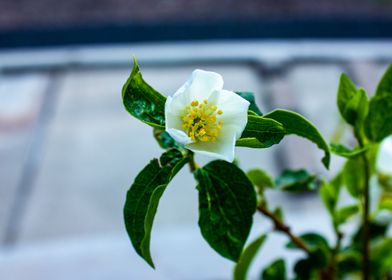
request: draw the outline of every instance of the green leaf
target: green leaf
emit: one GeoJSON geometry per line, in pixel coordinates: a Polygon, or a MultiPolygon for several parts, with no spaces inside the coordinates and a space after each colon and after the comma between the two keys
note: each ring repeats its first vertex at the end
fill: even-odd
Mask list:
{"type": "Polygon", "coordinates": [[[272,177],[265,171],[261,169],[260,169],[257,168],[249,170],[246,174],[248,178],[249,178],[253,185],[263,190],[264,188],[269,187],[273,187],[274,185],[274,183],[272,177]]]}
{"type": "MultiPolygon", "coordinates": [[[[315,233],[307,233],[300,236],[299,236],[308,248],[312,251],[316,250],[318,248],[329,248],[329,247],[328,243],[324,237],[319,234],[315,233]]],[[[291,241],[286,245],[287,248],[292,249],[297,249],[299,248],[296,244],[291,241]]]]}
{"type": "Polygon", "coordinates": [[[333,186],[333,185],[327,182],[322,182],[322,184],[320,190],[320,195],[325,206],[331,215],[335,210],[335,209],[337,201],[337,196],[336,191],[333,186]]]}
{"type": "Polygon", "coordinates": [[[281,109],[277,109],[263,116],[266,118],[274,119],[276,121],[282,124],[286,131],[286,134],[294,134],[305,138],[311,141],[316,144],[319,148],[323,150],[325,154],[322,160],[323,164],[327,169],[329,167],[330,159],[330,154],[329,147],[315,126],[304,117],[297,113],[281,109]]]}
{"type": "Polygon", "coordinates": [[[363,192],[366,180],[364,172],[363,173],[364,167],[364,162],[362,157],[354,157],[356,158],[352,158],[348,159],[344,167],[343,172],[343,177],[344,183],[348,191],[352,196],[357,198],[360,197],[363,192]]]}
{"type": "Polygon", "coordinates": [[[315,190],[317,187],[316,176],[308,173],[305,169],[298,170],[285,170],[280,176],[276,178],[275,182],[276,188],[281,190],[294,192],[307,191],[315,190]]]}
{"type": "Polygon", "coordinates": [[[264,280],[285,280],[287,279],[286,274],[286,267],[284,259],[277,259],[263,270],[261,279],[264,280]]]}
{"type": "Polygon", "coordinates": [[[271,119],[259,116],[252,115],[248,115],[248,121],[243,133],[240,139],[236,143],[237,146],[256,148],[267,148],[275,144],[278,144],[285,135],[285,130],[281,123],[271,119]]]}
{"type": "Polygon", "coordinates": [[[342,116],[349,124],[354,125],[356,121],[357,115],[357,110],[356,106],[358,102],[358,90],[354,83],[350,79],[345,73],[342,73],[339,84],[337,98],[337,104],[340,112],[342,116]]]}
{"type": "Polygon", "coordinates": [[[337,279],[356,279],[355,277],[347,278],[343,276],[348,276],[357,273],[361,272],[362,256],[361,251],[354,250],[350,249],[338,253],[336,258],[337,260],[337,265],[338,269],[337,270],[339,278],[337,279]]]}
{"type": "Polygon", "coordinates": [[[391,272],[392,268],[392,236],[379,242],[372,247],[370,252],[371,262],[372,274],[375,278],[373,279],[382,279],[386,274],[391,272]]]}
{"type": "Polygon", "coordinates": [[[257,205],[262,205],[266,207],[267,203],[266,198],[264,194],[264,189],[268,187],[273,187],[274,183],[272,177],[265,171],[261,169],[252,169],[247,172],[247,176],[254,186],[257,194],[257,205]]]}
{"type": "Polygon", "coordinates": [[[297,262],[294,266],[294,271],[296,275],[296,276],[295,280],[314,280],[318,279],[317,274],[313,266],[313,262],[311,259],[307,258],[308,259],[302,259],[298,261],[297,262]]]}
{"type": "Polygon", "coordinates": [[[158,206],[159,200],[169,182],[175,175],[187,162],[188,158],[183,156],[180,151],[174,149],[166,152],[159,159],[153,159],[137,176],[130,189],[128,190],[124,207],[124,219],[127,232],[136,251],[151,267],[154,267],[150,252],[150,236],[154,217],[158,206]]]}
{"type": "Polygon", "coordinates": [[[254,98],[254,93],[250,92],[236,92],[236,94],[237,94],[243,98],[250,102],[249,110],[253,113],[255,113],[260,116],[264,115],[258,107],[256,103],[255,96],[254,98]]]}
{"type": "Polygon", "coordinates": [[[339,172],[339,174],[329,182],[324,181],[321,183],[320,194],[323,201],[327,209],[331,215],[333,215],[335,211],[336,205],[338,201],[341,187],[342,183],[342,176],[339,172]]]}
{"type": "MultiPolygon", "coordinates": [[[[384,238],[386,235],[388,228],[388,224],[386,223],[381,223],[373,221],[370,221],[369,225],[370,239],[371,240],[376,241],[384,238]]],[[[353,236],[352,241],[352,246],[361,250],[363,242],[362,243],[363,237],[363,225],[361,225],[353,236]]]]}
{"type": "Polygon", "coordinates": [[[380,210],[387,210],[392,212],[392,194],[390,193],[385,193],[381,195],[378,207],[379,207],[380,210]]]}
{"type": "Polygon", "coordinates": [[[369,112],[367,117],[365,121],[365,131],[366,135],[371,141],[375,142],[379,142],[386,137],[392,134],[392,65],[390,65],[384,74],[382,78],[379,83],[374,96],[371,98],[369,106],[369,112]]]}
{"type": "Polygon", "coordinates": [[[164,129],[159,128],[155,128],[154,127],[153,132],[154,137],[160,146],[161,148],[166,149],[174,148],[178,149],[182,149],[183,147],[174,140],[164,129]]]}
{"type": "Polygon", "coordinates": [[[350,149],[340,144],[331,144],[330,147],[331,152],[337,155],[342,157],[349,158],[355,157],[361,155],[369,149],[369,147],[360,148],[350,149]]]}
{"type": "Polygon", "coordinates": [[[337,226],[338,226],[345,223],[347,220],[359,212],[359,208],[358,205],[348,205],[350,206],[346,206],[338,210],[335,215],[336,219],[335,218],[336,222],[337,226]]]}
{"type": "Polygon", "coordinates": [[[240,258],[238,262],[235,266],[234,268],[233,279],[236,280],[244,280],[249,279],[246,277],[250,266],[261,246],[262,246],[266,239],[267,235],[263,234],[248,245],[242,253],[240,258]]]}
{"type": "Polygon", "coordinates": [[[281,207],[278,207],[273,211],[273,215],[281,222],[283,222],[284,221],[283,212],[281,207]]]}
{"type": "Polygon", "coordinates": [[[375,95],[376,96],[391,95],[392,93],[392,63],[387,69],[384,74],[379,83],[376,90],[375,95]]]}
{"type": "Polygon", "coordinates": [[[380,142],[386,137],[392,134],[392,91],[389,95],[375,96],[371,99],[369,107],[369,112],[367,117],[365,121],[365,131],[366,135],[371,141],[376,142],[380,142]]]}
{"type": "Polygon", "coordinates": [[[123,103],[127,111],[133,116],[145,123],[153,127],[164,128],[165,120],[164,109],[166,98],[155,90],[144,81],[138,65],[134,57],[134,65],[130,75],[123,87],[122,92],[123,103]]]}
{"type": "MultiPolygon", "coordinates": [[[[306,276],[307,274],[311,275],[312,270],[318,270],[327,266],[329,261],[330,255],[330,249],[328,243],[324,237],[319,234],[315,233],[306,233],[299,237],[310,250],[310,254],[308,259],[302,261],[307,264],[307,268],[300,268],[305,270],[303,272],[306,276]]],[[[285,246],[290,249],[298,249],[297,245],[291,241],[285,246]]]]}
{"type": "Polygon", "coordinates": [[[238,261],[252,225],[252,217],[256,209],[256,195],[252,184],[243,172],[243,171],[233,164],[222,160],[215,160],[197,170],[194,175],[198,183],[197,188],[199,192],[199,227],[204,238],[214,250],[224,257],[234,261],[238,261]]]}

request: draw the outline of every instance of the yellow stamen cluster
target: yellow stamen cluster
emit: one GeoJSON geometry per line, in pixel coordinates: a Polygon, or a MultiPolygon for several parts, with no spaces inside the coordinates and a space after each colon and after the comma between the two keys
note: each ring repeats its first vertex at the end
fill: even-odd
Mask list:
{"type": "Polygon", "coordinates": [[[217,120],[217,115],[221,115],[223,114],[222,110],[217,110],[217,106],[209,104],[207,99],[200,103],[194,99],[190,105],[186,107],[182,120],[183,122],[182,127],[190,138],[195,142],[215,142],[220,133],[223,122],[217,120]]]}

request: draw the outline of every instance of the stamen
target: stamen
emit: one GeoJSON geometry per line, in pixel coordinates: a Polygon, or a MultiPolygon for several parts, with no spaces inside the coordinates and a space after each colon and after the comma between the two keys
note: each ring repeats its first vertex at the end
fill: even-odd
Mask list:
{"type": "Polygon", "coordinates": [[[217,120],[217,116],[223,114],[222,110],[216,110],[218,109],[216,105],[209,104],[207,99],[200,103],[196,100],[193,100],[190,105],[185,108],[184,114],[181,118],[182,122],[182,127],[192,141],[197,142],[215,142],[219,135],[223,124],[223,120],[217,120]]]}

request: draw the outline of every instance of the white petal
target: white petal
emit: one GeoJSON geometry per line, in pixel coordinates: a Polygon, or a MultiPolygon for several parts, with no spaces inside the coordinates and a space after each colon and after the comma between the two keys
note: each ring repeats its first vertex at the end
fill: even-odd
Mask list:
{"type": "Polygon", "coordinates": [[[192,143],[192,140],[188,137],[186,133],[182,131],[177,129],[169,128],[170,129],[166,129],[166,132],[175,140],[179,143],[184,145],[192,143]]]}
{"type": "Polygon", "coordinates": [[[385,173],[390,174],[392,175],[392,137],[387,138],[381,142],[379,150],[379,154],[377,160],[377,169],[381,172],[385,173]]]}
{"type": "Polygon", "coordinates": [[[217,73],[198,69],[193,71],[190,84],[188,90],[189,97],[191,102],[193,100],[202,101],[209,98],[212,93],[217,90],[221,90],[223,87],[223,79],[221,75],[217,73]]]}
{"type": "Polygon", "coordinates": [[[182,121],[181,119],[183,111],[184,108],[179,105],[181,104],[176,103],[175,99],[169,96],[166,101],[165,106],[165,116],[166,130],[170,129],[174,129],[181,130],[182,126],[182,121]]]}
{"type": "Polygon", "coordinates": [[[205,155],[213,158],[227,160],[225,161],[231,162],[234,160],[236,135],[234,130],[229,128],[225,130],[222,129],[221,134],[216,142],[202,142],[187,144],[186,148],[196,153],[205,155]]]}
{"type": "Polygon", "coordinates": [[[209,100],[216,104],[219,110],[222,110],[223,114],[218,119],[223,121],[223,126],[227,125],[234,126],[236,133],[236,140],[240,137],[247,123],[248,117],[248,110],[250,103],[246,100],[235,93],[231,91],[225,90],[221,90],[213,93],[209,100]]]}

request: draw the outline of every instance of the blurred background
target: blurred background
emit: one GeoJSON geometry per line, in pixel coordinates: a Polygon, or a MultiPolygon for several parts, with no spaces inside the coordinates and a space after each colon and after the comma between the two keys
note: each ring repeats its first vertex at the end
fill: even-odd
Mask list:
{"type": "MultiPolygon", "coordinates": [[[[64,1],[38,0],[0,0],[0,279],[230,279],[233,263],[219,256],[203,241],[198,228],[197,192],[192,177],[185,168],[169,185],[160,203],[152,234],[152,254],[157,268],[154,272],[135,253],[126,234],[122,218],[122,209],[126,192],[139,170],[162,152],[152,138],[152,129],[130,117],[122,107],[121,89],[132,67],[131,59],[135,54],[141,67],[145,80],[163,94],[171,95],[185,82],[193,69],[198,68],[219,72],[224,76],[226,89],[253,91],[262,110],[266,112],[278,107],[298,111],[317,125],[328,142],[337,134],[340,120],[335,103],[339,75],[343,70],[371,94],[386,67],[392,60],[392,1],[388,0],[245,0],[241,1],[223,0],[210,1],[200,0],[72,0],[64,1]]],[[[320,163],[321,154],[314,145],[298,137],[285,137],[280,145],[267,150],[236,149],[240,164],[245,169],[260,167],[277,176],[285,168],[305,168],[330,177],[343,163],[334,157],[331,170],[328,174],[320,163]]],[[[282,205],[294,232],[299,233],[315,228],[333,241],[333,233],[326,214],[316,193],[296,195],[269,193],[271,205],[282,205]]],[[[272,234],[250,271],[256,280],[263,266],[284,253],[291,263],[302,254],[283,252],[286,236],[272,234]]],[[[256,214],[250,238],[271,229],[271,224],[256,214]]],[[[353,140],[342,134],[348,144],[353,140]]],[[[196,159],[205,163],[205,157],[196,159]]]]}

